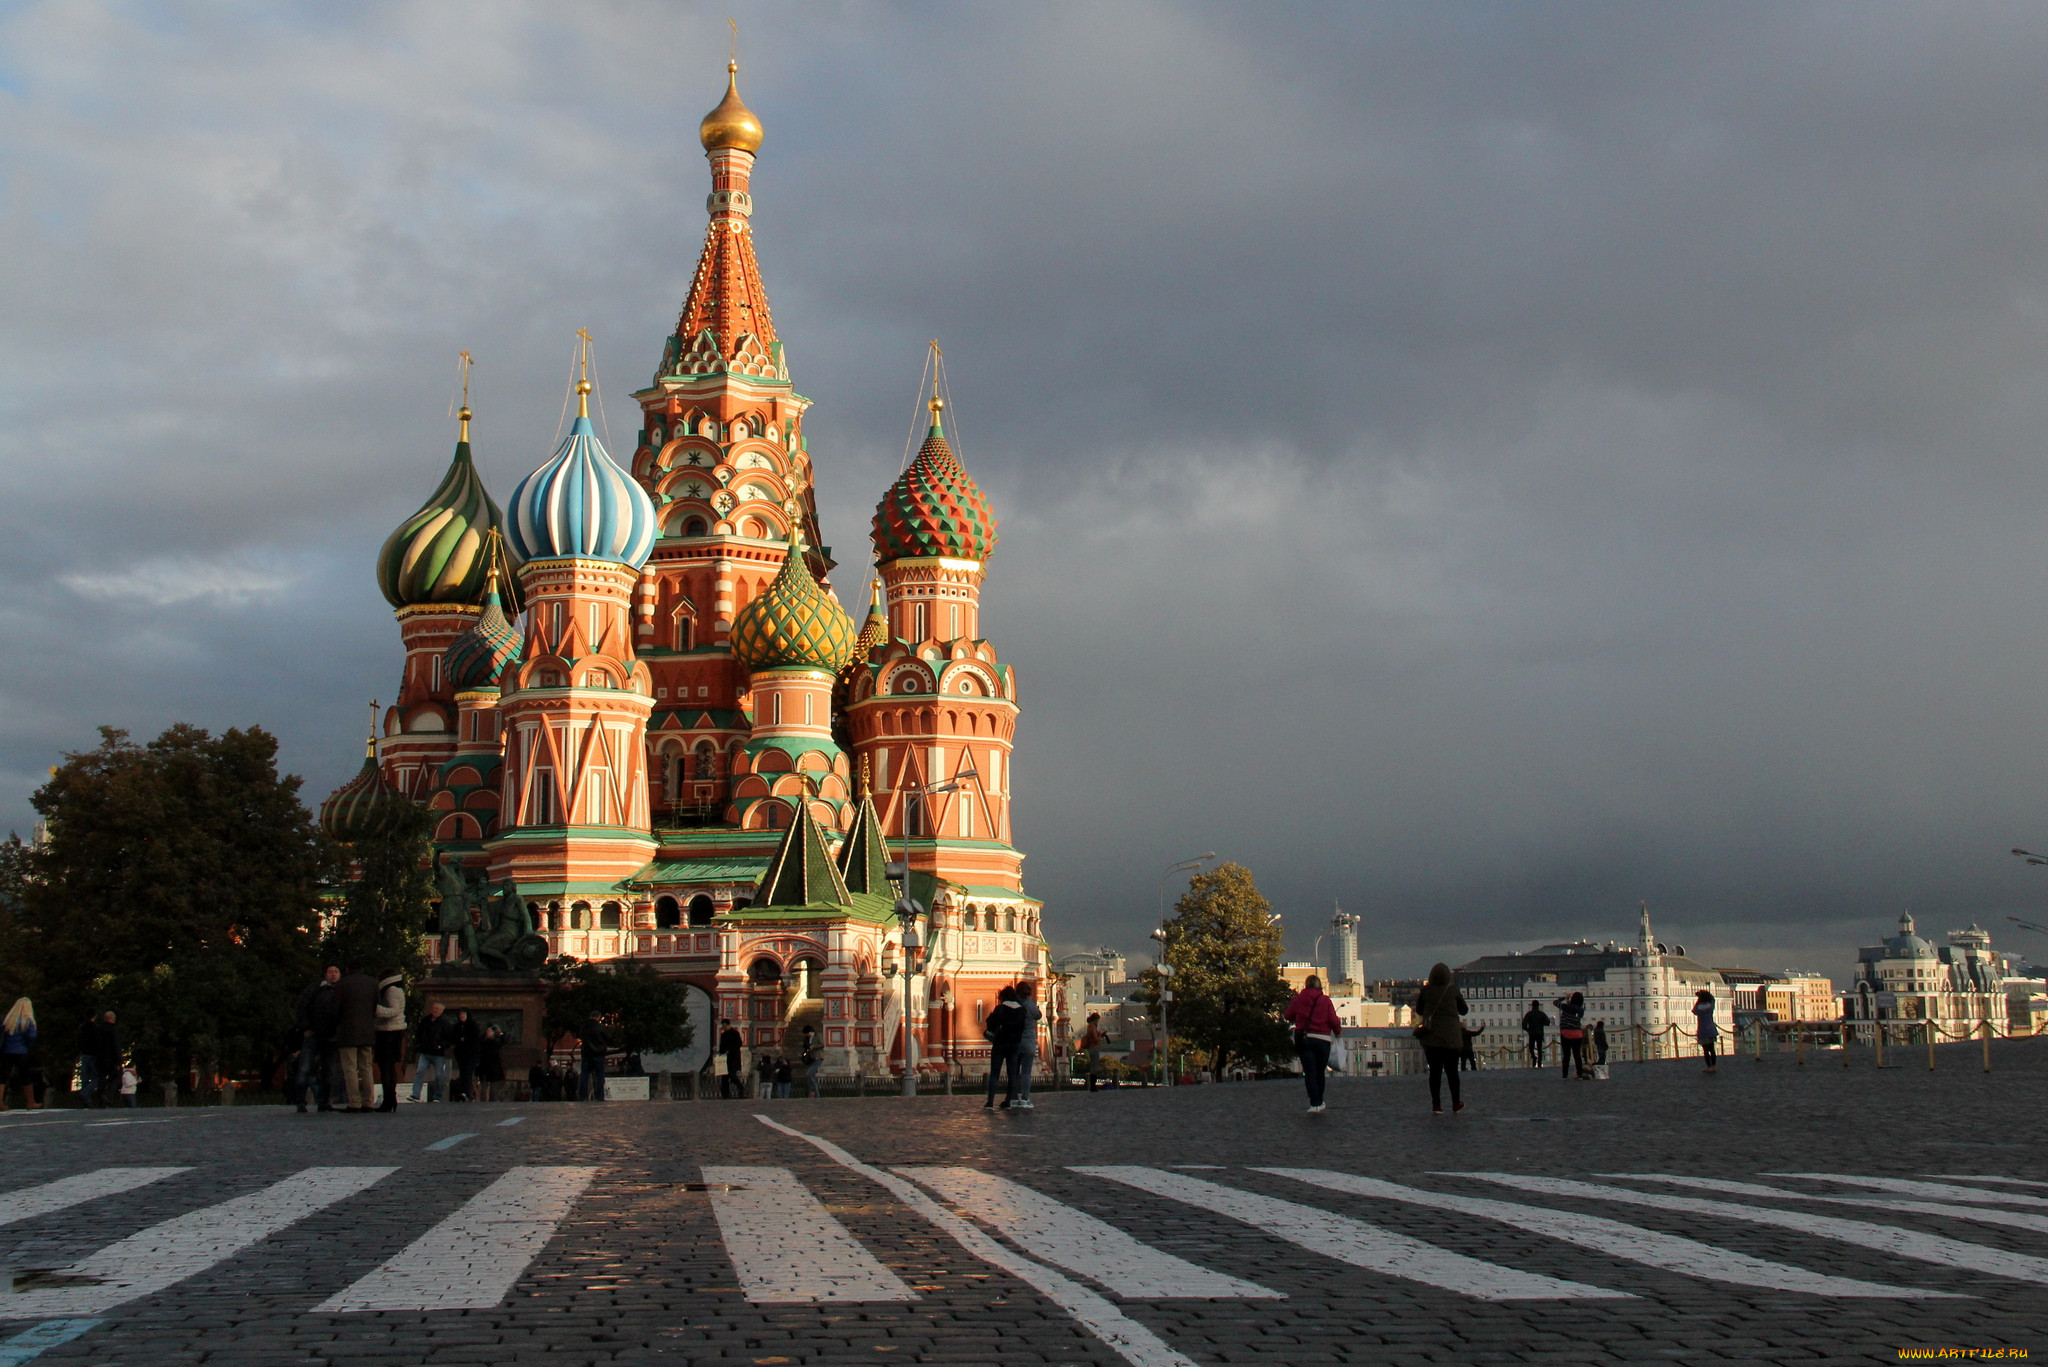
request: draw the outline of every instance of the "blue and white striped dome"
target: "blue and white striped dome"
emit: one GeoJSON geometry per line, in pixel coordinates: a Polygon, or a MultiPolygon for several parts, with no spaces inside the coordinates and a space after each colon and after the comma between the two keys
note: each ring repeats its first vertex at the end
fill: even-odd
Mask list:
{"type": "Polygon", "coordinates": [[[617,561],[637,569],[649,558],[658,532],[654,506],[643,488],[613,462],[593,431],[589,417],[579,416],[555,456],[520,482],[508,500],[507,529],[512,546],[522,561],[565,556],[617,561]]]}

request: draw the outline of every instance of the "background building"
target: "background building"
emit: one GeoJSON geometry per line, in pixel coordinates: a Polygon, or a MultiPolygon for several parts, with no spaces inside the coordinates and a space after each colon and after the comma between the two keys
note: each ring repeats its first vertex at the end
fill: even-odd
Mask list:
{"type": "Polygon", "coordinates": [[[1950,1038],[1978,1030],[1979,1022],[1990,1021],[1998,1033],[2033,1033],[2048,1014],[2048,1002],[2039,1001],[2047,984],[2017,957],[1994,952],[1989,933],[1977,924],[1947,933],[1947,943],[1937,946],[1916,934],[1914,919],[1908,913],[1900,915],[1897,934],[1859,950],[1855,977],[1844,1003],[1849,1018],[1861,1022],[1934,1022],[1950,1038]]]}

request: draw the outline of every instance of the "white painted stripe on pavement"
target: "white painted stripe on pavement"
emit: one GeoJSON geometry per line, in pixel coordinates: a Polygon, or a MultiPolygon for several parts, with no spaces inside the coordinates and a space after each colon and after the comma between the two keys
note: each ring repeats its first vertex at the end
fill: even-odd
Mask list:
{"type": "Polygon", "coordinates": [[[1929,1177],[1952,1181],[1990,1182],[2032,1187],[2048,1188],[2048,1182],[2044,1182],[2000,1176],[1977,1174],[1925,1174],[1929,1177]]]}
{"type": "Polygon", "coordinates": [[[509,1127],[523,1122],[527,1118],[523,1115],[516,1115],[497,1122],[498,1127],[509,1127]]]}
{"type": "Polygon", "coordinates": [[[1832,1196],[1730,1180],[1659,1174],[1595,1174],[1613,1179],[1662,1183],[1755,1198],[1772,1198],[1930,1216],[1946,1220],[1958,1219],[2048,1233],[2048,1216],[1989,1207],[1978,1207],[1949,1202],[1920,1201],[1892,1198],[1832,1196]]]}
{"type": "Polygon", "coordinates": [[[899,1167],[894,1170],[919,1181],[1033,1256],[1094,1280],[1121,1297],[1136,1299],[1284,1298],[1283,1294],[1200,1266],[1152,1247],[1100,1219],[1005,1178],[967,1167],[899,1167]]]}
{"type": "Polygon", "coordinates": [[[750,1303],[878,1302],[914,1300],[916,1294],[868,1251],[788,1169],[768,1167],[707,1166],[702,1169],[725,1248],[750,1303]]]}
{"type": "Polygon", "coordinates": [[[1442,1193],[1332,1171],[1275,1167],[1256,1169],[1330,1189],[1473,1215],[1573,1243],[1613,1257],[1680,1274],[1751,1288],[1850,1298],[1948,1298],[1952,1294],[1834,1277],[1599,1217],[1489,1199],[1442,1193]]]}
{"type": "Polygon", "coordinates": [[[1074,1166],[1073,1171],[1098,1176],[1236,1219],[1319,1254],[1385,1275],[1421,1282],[1487,1301],[1545,1299],[1625,1299],[1628,1293],[1525,1272],[1470,1258],[1353,1218],[1175,1173],[1134,1166],[1074,1166]]]}
{"type": "Polygon", "coordinates": [[[946,1210],[914,1184],[860,1161],[831,1141],[795,1130],[758,1113],[755,1118],[774,1130],[808,1142],[842,1166],[869,1178],[951,1237],[969,1253],[1035,1288],[1135,1367],[1198,1367],[1192,1360],[1172,1349],[1152,1331],[1128,1316],[1100,1294],[1046,1266],[1009,1249],[963,1217],[946,1210]]]}
{"type": "Polygon", "coordinates": [[[45,1350],[71,1341],[103,1322],[100,1318],[49,1320],[0,1342],[0,1367],[19,1367],[37,1357],[45,1350]]]}
{"type": "Polygon", "coordinates": [[[318,1306],[315,1312],[414,1311],[493,1308],[500,1304],[550,1238],[597,1173],[596,1166],[520,1167],[510,1170],[385,1263],[318,1306]]]}
{"type": "Polygon", "coordinates": [[[261,1190],[154,1225],[61,1270],[59,1276],[94,1279],[97,1284],[33,1289],[0,1300],[0,1319],[38,1319],[55,1316],[100,1313],[137,1298],[156,1293],[214,1265],[331,1204],[362,1191],[397,1169],[393,1167],[312,1167],[261,1190]]]}
{"type": "Polygon", "coordinates": [[[2048,1199],[2017,1193],[1995,1191],[1917,1180],[1824,1173],[1768,1172],[1759,1175],[1773,1177],[1824,1181],[1930,1199],[1957,1200],[2034,1208],[2048,1208],[2048,1199]]]}
{"type": "Polygon", "coordinates": [[[427,1151],[446,1151],[469,1138],[476,1137],[474,1132],[453,1134],[424,1146],[427,1151]]]}
{"type": "Polygon", "coordinates": [[[161,1167],[109,1167],[43,1184],[0,1193],[0,1225],[6,1225],[107,1196],[131,1190],[191,1170],[185,1166],[161,1167]]]}
{"type": "Polygon", "coordinates": [[[1605,1201],[1772,1226],[1926,1262],[2048,1285],[2048,1259],[2014,1253],[1894,1226],[1711,1200],[1655,1194],[1570,1180],[1501,1173],[1466,1172],[1437,1174],[1481,1180],[1546,1195],[1605,1201]]]}

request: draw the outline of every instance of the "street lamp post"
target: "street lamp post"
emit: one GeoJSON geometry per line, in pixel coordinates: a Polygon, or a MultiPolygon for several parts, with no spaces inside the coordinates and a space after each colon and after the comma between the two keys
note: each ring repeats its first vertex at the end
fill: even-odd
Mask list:
{"type": "Polygon", "coordinates": [[[1212,851],[1174,863],[1164,871],[1158,887],[1158,927],[1150,937],[1160,942],[1160,960],[1161,1054],[1165,1085],[1175,1085],[1177,1081],[1171,1066],[1170,1044],[1171,1040],[1168,1009],[1171,998],[1170,981],[1172,970],[1167,954],[1167,939],[1165,924],[1164,891],[1175,875],[1197,869],[1217,855],[1212,851]]]}
{"type": "Polygon", "coordinates": [[[959,771],[950,781],[906,788],[901,861],[888,864],[884,873],[897,885],[898,895],[892,910],[901,928],[904,957],[903,1027],[905,1044],[905,1061],[900,1095],[915,1096],[918,1090],[915,1018],[914,981],[919,965],[921,945],[916,924],[926,913],[925,907],[910,895],[908,883],[909,827],[909,808],[914,803],[921,807],[924,799],[935,793],[960,791],[965,779],[978,779],[978,772],[970,768],[959,771]]]}

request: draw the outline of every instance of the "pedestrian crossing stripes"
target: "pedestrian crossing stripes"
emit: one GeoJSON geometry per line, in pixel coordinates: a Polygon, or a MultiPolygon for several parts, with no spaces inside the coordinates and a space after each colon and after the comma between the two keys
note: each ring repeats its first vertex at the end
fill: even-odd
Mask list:
{"type": "Polygon", "coordinates": [[[1448,1289],[1482,1300],[1589,1299],[1628,1298],[1628,1293],[1512,1269],[1472,1258],[1355,1219],[1183,1175],[1141,1166],[1079,1166],[1072,1170],[1101,1177],[1236,1219],[1314,1252],[1379,1273],[1448,1289]]]}
{"type": "Polygon", "coordinates": [[[996,1228],[1028,1254],[1087,1277],[1126,1299],[1175,1299],[1281,1298],[1282,1294],[1205,1268],[1139,1242],[1130,1235],[1082,1211],[1053,1200],[1028,1187],[976,1169],[957,1167],[903,1167],[895,1170],[919,1182],[982,1223],[996,1228]]]}
{"type": "Polygon", "coordinates": [[[62,1345],[82,1335],[102,1322],[99,1318],[59,1319],[39,1324],[0,1342],[0,1367],[21,1367],[48,1349],[62,1345]]]}
{"type": "Polygon", "coordinates": [[[19,1320],[98,1315],[134,1299],[165,1289],[228,1258],[313,1213],[364,1190],[397,1169],[390,1167],[313,1167],[250,1194],[171,1219],[120,1241],[54,1274],[57,1284],[15,1292],[0,1303],[0,1319],[19,1320]]]}
{"type": "Polygon", "coordinates": [[[2017,1193],[2001,1192],[1937,1183],[1894,1178],[1855,1176],[1826,1173],[1764,1173],[1763,1176],[1828,1182],[1913,1196],[1956,1201],[1996,1204],[2048,1209],[2048,1199],[2017,1193]]]}
{"type": "Polygon", "coordinates": [[[1324,1170],[1267,1168],[1259,1170],[1294,1178],[1333,1190],[1469,1214],[1581,1245],[1607,1255],[1667,1271],[1740,1286],[1846,1298],[1940,1298],[1949,1294],[1835,1277],[1595,1216],[1430,1191],[1324,1170]]]}
{"type": "Polygon", "coordinates": [[[1988,1182],[2042,1188],[2048,1188],[2048,1182],[2042,1182],[2003,1176],[1952,1174],[1929,1174],[1926,1175],[1940,1180],[1953,1181],[1988,1182]]]}
{"type": "Polygon", "coordinates": [[[1776,1227],[1915,1260],[2048,1286],[2048,1260],[1903,1228],[1792,1211],[1644,1192],[1572,1180],[1499,1173],[1438,1173],[1489,1182],[1534,1193],[1605,1201],[1776,1227]]]}
{"type": "Polygon", "coordinates": [[[188,1171],[186,1167],[108,1167],[85,1174],[0,1194],[0,1225],[5,1225],[134,1189],[188,1171]]]}
{"type": "Polygon", "coordinates": [[[1930,1216],[1946,1220],[1960,1219],[2021,1229],[2048,1234],[2048,1216],[2010,1210],[1931,1201],[1826,1195],[1729,1180],[1672,1175],[1642,1174],[1602,1174],[1620,1180],[1662,1183],[1749,1197],[1809,1202],[1930,1216]]]}
{"type": "Polygon", "coordinates": [[[702,1170],[725,1247],[748,1300],[757,1303],[874,1302],[912,1300],[915,1294],[827,1212],[821,1202],[785,1168],[709,1166],[702,1170]]]}
{"type": "Polygon", "coordinates": [[[331,1312],[480,1309],[499,1305],[599,1171],[593,1167],[520,1167],[508,1172],[385,1264],[315,1308],[331,1312]]]}

